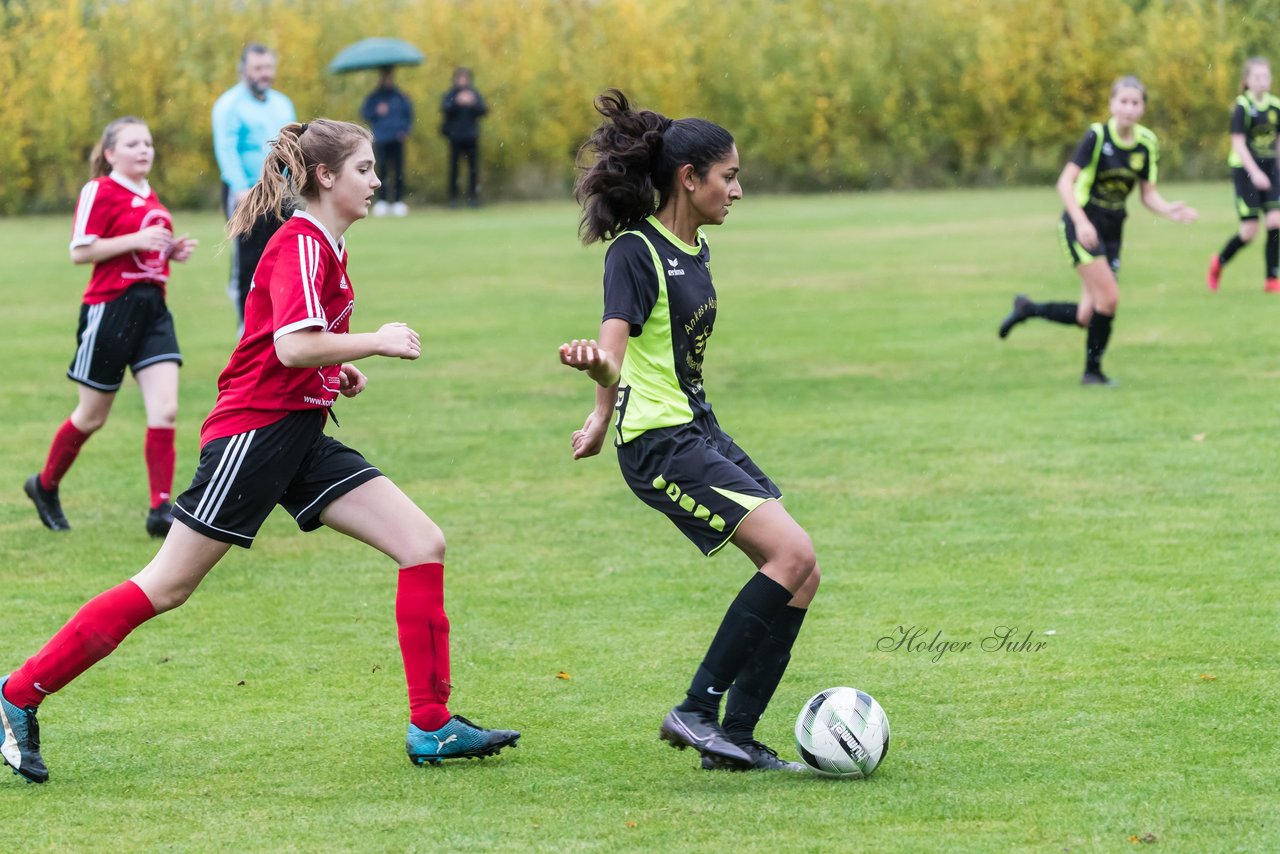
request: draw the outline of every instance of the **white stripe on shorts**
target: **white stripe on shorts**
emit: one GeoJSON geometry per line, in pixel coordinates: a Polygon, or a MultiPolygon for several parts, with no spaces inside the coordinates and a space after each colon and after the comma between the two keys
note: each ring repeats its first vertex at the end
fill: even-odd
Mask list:
{"type": "Polygon", "coordinates": [[[197,520],[212,527],[211,523],[216,518],[248,451],[257,430],[233,436],[224,450],[223,457],[219,462],[205,492],[192,515],[197,520]]]}
{"type": "Polygon", "coordinates": [[[86,326],[81,338],[81,342],[75,357],[71,374],[73,379],[84,381],[88,380],[97,333],[104,314],[106,303],[99,303],[88,307],[86,318],[86,326]]]}

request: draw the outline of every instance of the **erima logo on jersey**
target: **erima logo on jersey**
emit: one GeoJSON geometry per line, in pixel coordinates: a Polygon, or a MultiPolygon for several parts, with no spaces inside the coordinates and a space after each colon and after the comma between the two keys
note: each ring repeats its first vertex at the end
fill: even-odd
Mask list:
{"type": "Polygon", "coordinates": [[[1109,156],[1114,154],[1114,149],[1110,142],[1105,142],[1103,146],[1102,150],[1104,154],[1109,156]]]}
{"type": "Polygon", "coordinates": [[[666,271],[669,278],[670,277],[681,276],[685,275],[685,271],[679,267],[679,260],[676,258],[668,258],[667,261],[671,268],[666,271]]]}
{"type": "Polygon", "coordinates": [[[340,281],[340,288],[345,290],[350,288],[349,287],[346,279],[344,275],[340,281]]]}
{"type": "Polygon", "coordinates": [[[146,200],[138,196],[134,196],[130,205],[135,208],[143,206],[146,204],[146,200]]]}

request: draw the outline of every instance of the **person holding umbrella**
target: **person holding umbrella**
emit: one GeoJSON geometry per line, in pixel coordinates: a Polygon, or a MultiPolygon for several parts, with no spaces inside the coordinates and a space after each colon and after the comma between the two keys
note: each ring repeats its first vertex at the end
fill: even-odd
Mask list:
{"type": "Polygon", "coordinates": [[[389,212],[397,216],[405,216],[409,210],[402,199],[404,187],[404,145],[414,120],[412,102],[393,82],[394,67],[388,64],[380,69],[378,86],[365,99],[361,112],[373,135],[376,161],[381,171],[382,184],[378,191],[378,199],[373,208],[374,216],[385,216],[389,212]],[[391,176],[394,171],[394,184],[391,176]]]}

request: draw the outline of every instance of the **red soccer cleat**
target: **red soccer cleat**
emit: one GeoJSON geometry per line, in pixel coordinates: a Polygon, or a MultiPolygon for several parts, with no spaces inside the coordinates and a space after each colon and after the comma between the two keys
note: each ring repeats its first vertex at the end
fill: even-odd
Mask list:
{"type": "Polygon", "coordinates": [[[1215,254],[1211,259],[1207,274],[1207,286],[1211,292],[1217,292],[1219,288],[1222,268],[1222,263],[1219,256],[1215,254]]]}
{"type": "Polygon", "coordinates": [[[1272,277],[1267,279],[1264,288],[1264,292],[1269,293],[1280,293],[1280,279],[1272,277]]]}

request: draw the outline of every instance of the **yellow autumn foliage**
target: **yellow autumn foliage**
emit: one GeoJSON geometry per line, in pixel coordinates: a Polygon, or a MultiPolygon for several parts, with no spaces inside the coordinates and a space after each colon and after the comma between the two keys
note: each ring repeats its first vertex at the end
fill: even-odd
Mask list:
{"type": "Polygon", "coordinates": [[[278,88],[293,99],[301,117],[356,118],[374,74],[331,75],[325,67],[341,47],[367,36],[404,37],[427,53],[424,66],[400,70],[397,82],[414,101],[419,116],[408,149],[409,189],[418,201],[442,197],[446,147],[438,135],[438,103],[454,65],[469,65],[491,109],[482,130],[482,178],[489,198],[564,196],[572,185],[574,153],[595,122],[591,98],[606,86],[619,86],[641,104],[672,116],[701,115],[727,126],[739,140],[746,176],[754,186],[802,189],[938,186],[1050,181],[1089,122],[1105,118],[1109,84],[1118,76],[1137,73],[1147,83],[1150,100],[1145,122],[1161,136],[1166,176],[1209,177],[1224,174],[1227,117],[1246,52],[1256,48],[1253,0],[788,0],[280,0],[0,0],[0,212],[67,210],[86,175],[86,156],[106,121],[130,113],[149,121],[159,153],[153,181],[172,207],[215,205],[219,179],[210,144],[210,109],[218,95],[237,81],[235,62],[245,41],[263,41],[280,52],[278,88]]]}

